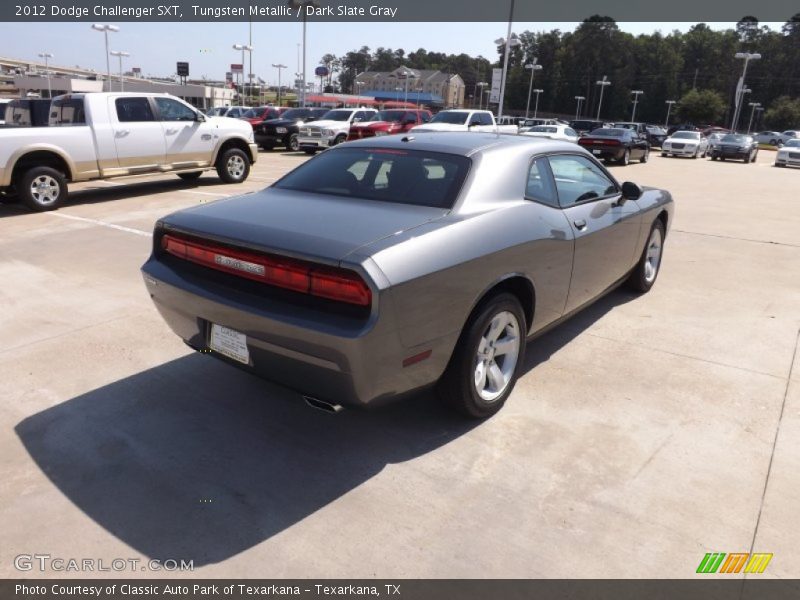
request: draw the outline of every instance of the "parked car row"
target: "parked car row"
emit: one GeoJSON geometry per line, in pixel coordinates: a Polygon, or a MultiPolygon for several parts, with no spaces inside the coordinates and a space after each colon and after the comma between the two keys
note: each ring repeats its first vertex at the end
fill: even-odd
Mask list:
{"type": "Polygon", "coordinates": [[[787,130],[782,132],[764,131],[754,134],[754,137],[758,143],[771,145],[774,146],[782,146],[791,140],[800,139],[800,130],[787,130]]]}

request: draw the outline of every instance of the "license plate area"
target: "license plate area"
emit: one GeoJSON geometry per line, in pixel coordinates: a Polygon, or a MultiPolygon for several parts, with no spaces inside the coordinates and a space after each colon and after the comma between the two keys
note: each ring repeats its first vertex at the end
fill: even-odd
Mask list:
{"type": "Polygon", "coordinates": [[[602,153],[602,150],[600,149],[594,149],[592,150],[593,154],[598,155],[602,153]]]}
{"type": "Polygon", "coordinates": [[[232,359],[245,364],[250,364],[249,350],[247,346],[247,342],[246,335],[235,330],[216,324],[212,323],[210,328],[208,345],[212,350],[232,359]]]}

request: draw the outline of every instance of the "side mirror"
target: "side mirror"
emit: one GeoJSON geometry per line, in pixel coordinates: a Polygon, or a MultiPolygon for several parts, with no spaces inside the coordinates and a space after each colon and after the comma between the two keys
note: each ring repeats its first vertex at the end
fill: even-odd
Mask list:
{"type": "Polygon", "coordinates": [[[195,121],[200,122],[205,122],[206,120],[206,116],[199,112],[195,114],[195,121]]]}
{"type": "Polygon", "coordinates": [[[405,119],[404,123],[407,124],[414,125],[418,122],[417,121],[415,118],[408,117],[410,118],[405,119]]]}
{"type": "Polygon", "coordinates": [[[352,123],[357,123],[361,121],[363,119],[359,118],[354,118],[352,121],[352,123]]]}
{"type": "Polygon", "coordinates": [[[622,184],[622,197],[627,200],[637,200],[642,196],[643,192],[642,188],[638,184],[629,181],[622,184]]]}
{"type": "Polygon", "coordinates": [[[478,120],[474,120],[470,122],[468,126],[469,127],[480,125],[480,123],[478,120]]]}

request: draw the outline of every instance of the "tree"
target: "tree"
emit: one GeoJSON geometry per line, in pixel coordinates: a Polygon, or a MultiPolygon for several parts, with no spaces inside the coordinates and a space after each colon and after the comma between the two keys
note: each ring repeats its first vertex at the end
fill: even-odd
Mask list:
{"type": "Polygon", "coordinates": [[[764,113],[764,119],[766,126],[772,129],[781,130],[795,128],[800,124],[800,99],[793,99],[787,96],[780,96],[771,103],[770,108],[764,113]]]}
{"type": "Polygon", "coordinates": [[[680,100],[678,105],[677,112],[680,118],[687,122],[697,124],[712,124],[718,122],[720,118],[724,115],[726,108],[726,104],[722,96],[718,93],[712,90],[697,90],[691,89],[680,100]]]}

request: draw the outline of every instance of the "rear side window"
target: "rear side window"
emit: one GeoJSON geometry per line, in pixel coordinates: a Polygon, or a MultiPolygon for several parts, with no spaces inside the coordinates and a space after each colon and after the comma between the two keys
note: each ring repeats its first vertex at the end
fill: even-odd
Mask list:
{"type": "Polygon", "coordinates": [[[422,123],[428,123],[431,119],[431,114],[426,111],[421,113],[421,119],[422,123]]]}
{"type": "Polygon", "coordinates": [[[117,116],[119,122],[144,122],[155,121],[149,100],[145,97],[124,97],[115,99],[115,104],[117,116]]]}
{"type": "Polygon", "coordinates": [[[85,111],[83,98],[57,98],[52,101],[50,106],[49,125],[54,126],[85,125],[85,111]]]}
{"type": "Polygon", "coordinates": [[[408,150],[355,148],[342,147],[322,154],[316,158],[303,164],[274,184],[276,188],[323,194],[346,196],[362,199],[367,202],[376,201],[425,206],[439,208],[451,208],[467,174],[471,161],[463,156],[441,153],[408,150]]]}
{"type": "Polygon", "coordinates": [[[491,115],[487,113],[478,113],[481,126],[482,125],[486,125],[491,126],[493,125],[493,121],[491,115]]]}
{"type": "Polygon", "coordinates": [[[546,159],[540,158],[532,161],[528,174],[526,187],[525,198],[537,201],[552,207],[558,208],[558,200],[552,176],[546,159]]]}

